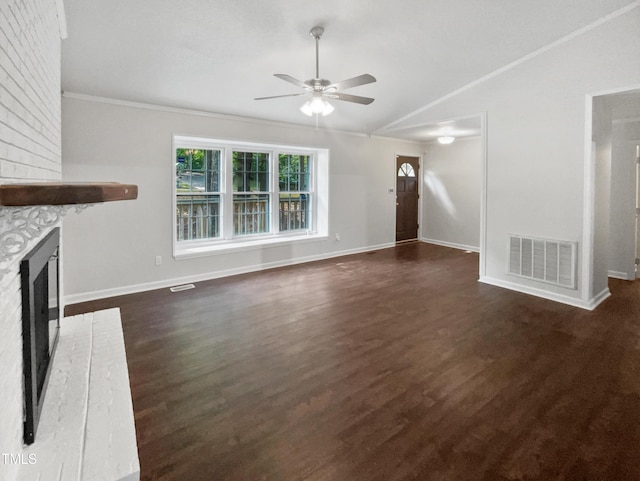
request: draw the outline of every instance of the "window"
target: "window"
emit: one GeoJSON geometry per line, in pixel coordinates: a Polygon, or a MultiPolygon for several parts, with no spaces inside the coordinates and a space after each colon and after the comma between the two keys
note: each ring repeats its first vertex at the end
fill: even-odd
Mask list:
{"type": "Polygon", "coordinates": [[[415,177],[415,173],[413,168],[411,164],[405,162],[405,163],[401,164],[398,171],[398,177],[415,177]]]}
{"type": "Polygon", "coordinates": [[[269,164],[269,154],[265,153],[233,151],[233,235],[245,235],[266,233],[270,231],[269,215],[270,211],[269,164]]]}
{"type": "Polygon", "coordinates": [[[268,244],[316,239],[327,235],[328,153],[325,149],[318,149],[223,141],[176,136],[174,140],[175,172],[175,207],[174,254],[175,258],[190,257],[240,248],[253,248],[268,244]]]}
{"type": "Polygon", "coordinates": [[[177,148],[176,153],[176,193],[177,237],[178,241],[208,238],[216,238],[220,236],[220,150],[191,149],[177,148]]]}
{"type": "Polygon", "coordinates": [[[310,215],[309,211],[311,194],[310,189],[310,155],[279,154],[279,231],[289,231],[303,229],[307,229],[310,215]]]}

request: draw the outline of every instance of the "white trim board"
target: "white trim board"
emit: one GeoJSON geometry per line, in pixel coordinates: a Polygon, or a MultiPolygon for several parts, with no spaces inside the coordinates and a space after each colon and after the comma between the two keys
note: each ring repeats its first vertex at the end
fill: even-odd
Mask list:
{"type": "Polygon", "coordinates": [[[608,270],[608,277],[622,280],[626,280],[631,281],[635,280],[635,276],[629,277],[628,273],[619,271],[608,270]]]}
{"type": "Polygon", "coordinates": [[[481,158],[482,165],[481,170],[481,182],[480,215],[479,260],[479,276],[486,276],[487,266],[487,258],[486,254],[487,244],[487,220],[488,188],[488,157],[487,112],[483,112],[481,115],[481,158]]]}
{"type": "Polygon", "coordinates": [[[242,274],[305,263],[384,249],[394,247],[396,242],[361,248],[344,250],[330,253],[272,262],[258,265],[254,265],[195,275],[150,282],[69,295],[64,296],[65,306],[78,303],[148,291],[170,287],[183,284],[194,283],[242,274]]]}
{"type": "MultiPolygon", "coordinates": [[[[456,116],[449,118],[443,118],[426,122],[423,121],[419,123],[396,127],[385,130],[385,132],[395,132],[423,127],[452,121],[465,120],[477,118],[481,117],[485,112],[478,112],[478,113],[456,116]]],[[[465,137],[456,137],[456,139],[475,138],[479,137],[481,134],[473,136],[465,137]]],[[[437,142],[437,138],[432,141],[426,141],[426,143],[437,142]]]]}
{"type": "Polygon", "coordinates": [[[596,296],[587,301],[557,293],[552,292],[511,282],[484,276],[480,276],[479,282],[538,297],[576,307],[588,310],[593,310],[606,299],[612,295],[607,287],[596,296]]]}
{"type": "Polygon", "coordinates": [[[640,117],[632,117],[634,118],[629,118],[613,119],[612,122],[613,125],[623,125],[629,123],[635,123],[640,122],[640,117]]]}
{"type": "Polygon", "coordinates": [[[480,247],[472,246],[461,244],[438,240],[426,238],[420,238],[420,241],[425,243],[437,245],[452,248],[479,253],[480,251],[480,247]]]}

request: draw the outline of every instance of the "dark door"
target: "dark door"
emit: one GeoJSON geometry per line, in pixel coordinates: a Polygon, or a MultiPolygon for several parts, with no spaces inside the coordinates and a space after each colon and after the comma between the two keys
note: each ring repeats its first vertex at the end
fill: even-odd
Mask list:
{"type": "Polygon", "coordinates": [[[402,241],[406,240],[417,239],[418,233],[418,179],[419,159],[416,157],[396,156],[396,241],[402,241]]]}

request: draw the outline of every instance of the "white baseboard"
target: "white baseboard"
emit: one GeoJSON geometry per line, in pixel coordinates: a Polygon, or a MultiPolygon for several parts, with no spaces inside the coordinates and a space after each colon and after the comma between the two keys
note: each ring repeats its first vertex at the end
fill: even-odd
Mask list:
{"type": "Polygon", "coordinates": [[[423,242],[443,246],[468,251],[475,252],[479,252],[479,247],[455,243],[433,239],[425,238],[421,238],[420,241],[423,242]]]}
{"type": "Polygon", "coordinates": [[[225,277],[298,264],[344,256],[394,247],[396,242],[361,248],[343,250],[330,253],[296,258],[256,265],[247,266],[219,271],[162,280],[107,289],[68,295],[64,296],[65,305],[69,305],[84,302],[165,288],[188,283],[193,283],[225,277]]]}
{"type": "Polygon", "coordinates": [[[635,280],[635,274],[631,276],[629,276],[627,272],[615,271],[611,270],[609,271],[608,272],[608,277],[613,278],[624,280],[628,280],[632,281],[635,280]]]}
{"type": "Polygon", "coordinates": [[[608,287],[591,299],[586,301],[582,299],[569,296],[519,284],[506,281],[485,276],[481,276],[478,281],[488,284],[527,294],[561,303],[588,310],[592,310],[611,295],[608,287]]]}
{"type": "Polygon", "coordinates": [[[599,293],[599,294],[595,296],[589,301],[590,305],[589,310],[593,310],[594,309],[605,300],[612,295],[608,287],[604,289],[599,293]]]}

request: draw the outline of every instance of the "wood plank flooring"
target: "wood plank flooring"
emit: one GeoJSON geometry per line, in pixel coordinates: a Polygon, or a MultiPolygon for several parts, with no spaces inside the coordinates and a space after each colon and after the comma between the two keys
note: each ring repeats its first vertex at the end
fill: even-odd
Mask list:
{"type": "Polygon", "coordinates": [[[640,480],[640,283],[611,280],[612,297],[591,312],[478,283],[478,255],[421,243],[411,243],[375,252],[199,283],[194,290],[171,294],[167,289],[68,306],[66,315],[119,306],[123,320],[143,481],[369,481],[640,480]]]}

